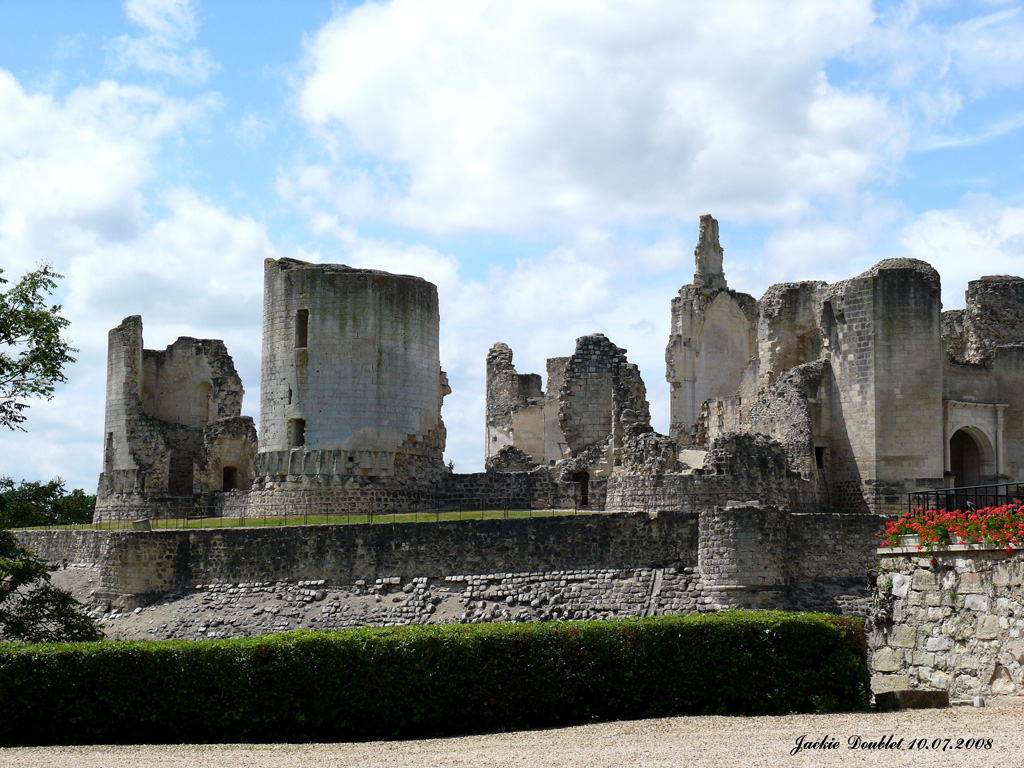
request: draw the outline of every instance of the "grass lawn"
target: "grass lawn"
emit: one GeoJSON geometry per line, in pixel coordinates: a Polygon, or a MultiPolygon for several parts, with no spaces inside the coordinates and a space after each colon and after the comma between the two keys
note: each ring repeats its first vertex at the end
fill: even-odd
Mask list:
{"type": "MultiPolygon", "coordinates": [[[[591,510],[556,509],[530,510],[516,510],[488,509],[484,510],[395,512],[369,514],[363,513],[354,514],[306,515],[300,510],[285,515],[243,517],[198,517],[155,519],[148,520],[152,529],[204,528],[336,524],[392,524],[397,523],[537,517],[568,516],[576,514],[591,514],[591,510]]],[[[133,523],[129,520],[119,520],[92,524],[68,525],[26,528],[22,530],[86,530],[90,529],[101,530],[132,529],[133,523]]]]}

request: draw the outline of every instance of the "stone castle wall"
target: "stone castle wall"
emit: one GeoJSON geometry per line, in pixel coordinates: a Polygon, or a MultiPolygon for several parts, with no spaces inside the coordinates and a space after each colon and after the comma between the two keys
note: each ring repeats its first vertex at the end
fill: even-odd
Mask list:
{"type": "MultiPolygon", "coordinates": [[[[417,523],[141,531],[78,531],[18,532],[20,541],[48,562],[99,567],[100,577],[93,601],[109,601],[125,610],[214,585],[294,585],[315,581],[326,590],[358,592],[370,585],[411,585],[401,598],[404,611],[389,613],[391,623],[439,620],[501,620],[507,597],[559,593],[563,608],[556,616],[582,618],[671,613],[751,606],[866,614],[870,604],[869,572],[879,520],[873,516],[795,515],[771,509],[737,506],[727,509],[657,514],[599,514],[582,516],[417,523]],[[422,591],[473,598],[457,616],[431,617],[422,591]]],[[[545,599],[523,614],[521,620],[552,618],[554,605],[545,599]]],[[[261,623],[238,628],[243,635],[261,623]]]]}

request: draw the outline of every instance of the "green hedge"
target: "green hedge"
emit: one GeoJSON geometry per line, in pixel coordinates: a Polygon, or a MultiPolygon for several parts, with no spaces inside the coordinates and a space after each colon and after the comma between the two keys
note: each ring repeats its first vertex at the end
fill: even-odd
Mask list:
{"type": "Polygon", "coordinates": [[[419,737],[555,726],[602,720],[701,714],[755,715],[866,709],[869,689],[863,626],[859,620],[819,614],[729,612],[600,622],[424,626],[292,634],[217,641],[127,642],[0,646],[0,745],[109,743],[342,741],[419,737]]]}

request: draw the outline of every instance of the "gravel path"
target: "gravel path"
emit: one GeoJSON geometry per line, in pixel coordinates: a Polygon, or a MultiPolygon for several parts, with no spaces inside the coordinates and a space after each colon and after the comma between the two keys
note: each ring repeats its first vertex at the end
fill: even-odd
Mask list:
{"type": "Polygon", "coordinates": [[[966,707],[877,714],[807,715],[768,718],[690,717],[599,724],[565,729],[418,741],[298,745],[195,745],[27,748],[0,750],[0,768],[41,768],[53,766],[84,768],[144,768],[170,766],[227,768],[259,766],[263,768],[362,766],[454,766],[473,768],[488,766],[557,766],[561,768],[685,766],[763,768],[851,766],[920,767],[997,766],[1001,768],[1024,767],[1024,700],[1004,699],[987,708],[966,707]],[[849,749],[848,740],[857,737],[872,743],[891,734],[894,740],[903,739],[903,749],[849,749]],[[825,737],[839,742],[837,749],[791,752],[801,735],[818,742],[825,737]],[[910,740],[948,739],[949,749],[906,749],[910,740]],[[955,749],[958,740],[991,740],[991,748],[955,749]]]}

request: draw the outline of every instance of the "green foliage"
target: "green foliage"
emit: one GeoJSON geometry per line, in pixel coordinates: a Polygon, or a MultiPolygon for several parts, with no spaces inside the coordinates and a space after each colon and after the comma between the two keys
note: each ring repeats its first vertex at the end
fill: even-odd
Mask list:
{"type": "Polygon", "coordinates": [[[67,592],[52,585],[45,565],[18,543],[10,531],[0,528],[0,639],[33,642],[52,642],[100,640],[103,635],[94,621],[83,612],[80,604],[67,592]]]}
{"type": "MultiPolygon", "coordinates": [[[[24,412],[28,405],[24,399],[35,397],[52,398],[55,385],[66,381],[64,369],[68,363],[74,362],[73,349],[62,335],[69,323],[60,313],[60,305],[48,306],[48,296],[56,288],[56,280],[61,277],[46,264],[25,276],[6,291],[0,291],[0,425],[19,430],[26,417],[24,412]]],[[[0,276],[0,285],[10,282],[0,276]]]]}
{"type": "Polygon", "coordinates": [[[79,524],[91,522],[97,497],[86,495],[80,488],[67,493],[63,479],[57,477],[47,483],[23,481],[17,486],[11,477],[0,476],[0,526],[12,528],[64,524],[79,524]]]}
{"type": "Polygon", "coordinates": [[[236,640],[5,646],[0,649],[0,701],[19,702],[0,719],[0,745],[74,743],[325,741],[408,738],[557,726],[603,720],[695,714],[757,715],[866,709],[869,689],[863,626],[859,620],[824,615],[738,612],[600,622],[421,626],[324,633],[301,633],[236,640]]]}

